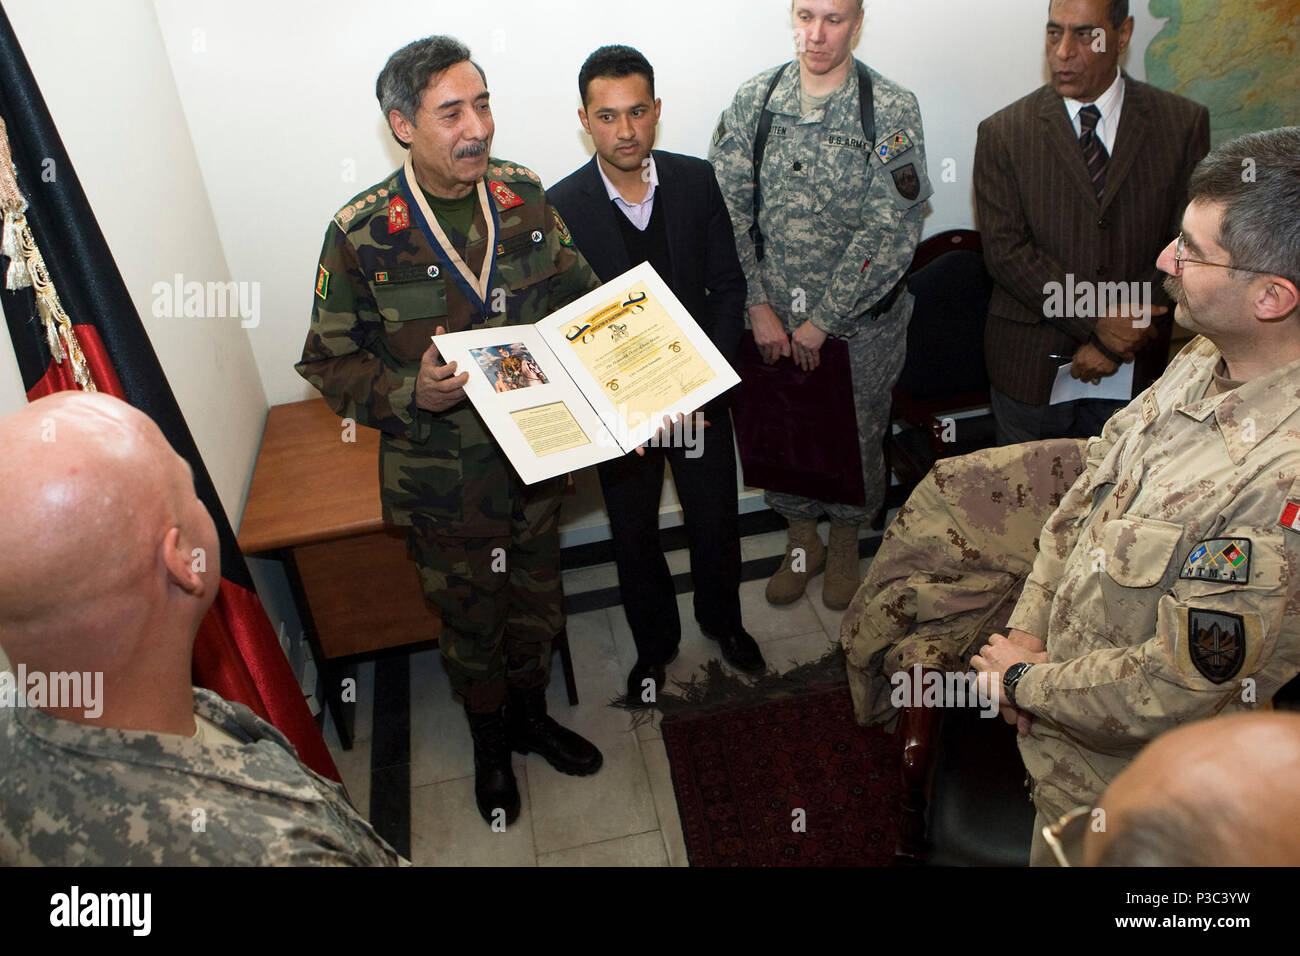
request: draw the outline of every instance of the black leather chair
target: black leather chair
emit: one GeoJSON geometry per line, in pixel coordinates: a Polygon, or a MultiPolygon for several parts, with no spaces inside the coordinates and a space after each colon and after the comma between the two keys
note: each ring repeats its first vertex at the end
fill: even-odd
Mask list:
{"type": "MultiPolygon", "coordinates": [[[[901,865],[948,866],[1027,866],[1035,813],[1026,785],[1026,772],[1015,741],[1016,731],[999,717],[983,718],[977,709],[917,708],[903,709],[898,730],[903,742],[903,777],[902,822],[895,860],[901,865]]],[[[1300,676],[1280,689],[1272,700],[1278,709],[1300,710],[1300,676]]]]}
{"type": "Polygon", "coordinates": [[[992,283],[983,262],[979,233],[969,230],[951,230],[931,237],[919,246],[908,272],[908,286],[916,300],[908,332],[907,355],[901,376],[893,391],[893,420],[899,430],[887,436],[887,462],[906,492],[917,484],[938,458],[964,454],[995,443],[983,349],[984,328],[992,283]],[[983,408],[983,414],[953,420],[950,415],[983,408]]]}

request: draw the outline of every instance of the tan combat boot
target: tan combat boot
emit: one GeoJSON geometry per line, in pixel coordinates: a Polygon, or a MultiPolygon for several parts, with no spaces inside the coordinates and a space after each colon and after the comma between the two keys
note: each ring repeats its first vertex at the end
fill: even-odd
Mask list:
{"type": "Polygon", "coordinates": [[[858,537],[858,526],[839,526],[832,524],[830,530],[827,561],[823,592],[823,602],[828,609],[840,611],[846,609],[861,583],[858,537]]]}
{"type": "Polygon", "coordinates": [[[826,550],[817,533],[815,520],[790,519],[786,554],[781,566],[766,585],[766,599],[773,605],[784,605],[792,603],[804,594],[807,582],[813,576],[822,571],[825,565],[826,550]]]}

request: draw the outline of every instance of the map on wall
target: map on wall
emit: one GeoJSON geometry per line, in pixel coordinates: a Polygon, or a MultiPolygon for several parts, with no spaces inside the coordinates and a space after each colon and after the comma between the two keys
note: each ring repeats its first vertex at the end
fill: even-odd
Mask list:
{"type": "Polygon", "coordinates": [[[1244,133],[1283,126],[1300,125],[1300,59],[1296,50],[1300,29],[1300,4],[1293,0],[1236,0],[1228,4],[1219,0],[1150,0],[1149,9],[1152,16],[1169,21],[1146,50],[1146,81],[1209,107],[1214,146],[1244,133]]]}

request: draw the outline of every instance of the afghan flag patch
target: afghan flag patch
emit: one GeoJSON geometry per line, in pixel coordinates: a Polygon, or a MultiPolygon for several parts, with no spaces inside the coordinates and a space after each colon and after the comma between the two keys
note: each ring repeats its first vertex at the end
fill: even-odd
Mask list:
{"type": "Polygon", "coordinates": [[[318,274],[315,291],[316,295],[323,300],[327,299],[330,274],[321,263],[318,267],[318,274]]]}

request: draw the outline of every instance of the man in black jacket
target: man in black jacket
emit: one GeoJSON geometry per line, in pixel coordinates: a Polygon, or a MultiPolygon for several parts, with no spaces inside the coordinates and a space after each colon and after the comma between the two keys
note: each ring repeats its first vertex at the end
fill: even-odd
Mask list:
{"type": "MultiPolygon", "coordinates": [[[[649,261],[726,358],[733,361],[742,333],[746,283],[736,252],[731,221],[711,166],[705,160],[652,149],[661,106],[654,96],[653,68],[639,52],[626,46],[606,46],[591,54],[579,73],[580,120],[594,142],[596,157],[546,192],[550,203],[561,212],[580,250],[602,281],[609,281],[639,263],[649,261]]],[[[760,673],[765,667],[760,649],[742,625],[738,591],[740,572],[735,453],[726,397],[711,403],[655,447],[597,465],[608,512],[623,603],[639,656],[628,678],[628,702],[652,704],[680,640],[680,623],[672,578],[658,541],[658,514],[665,458],[671,465],[688,535],[696,617],[704,634],[719,641],[725,660],[741,670],[760,673]],[[709,423],[707,433],[690,427],[701,419],[709,423]]]]}

